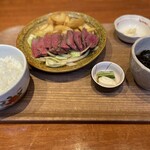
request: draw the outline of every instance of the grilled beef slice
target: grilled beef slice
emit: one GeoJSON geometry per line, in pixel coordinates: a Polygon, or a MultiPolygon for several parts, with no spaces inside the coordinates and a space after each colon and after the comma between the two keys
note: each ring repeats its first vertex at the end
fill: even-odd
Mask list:
{"type": "Polygon", "coordinates": [[[67,53],[70,49],[70,48],[67,44],[66,38],[68,37],[64,34],[63,36],[62,34],[62,40],[60,45],[61,49],[64,49],[67,53]]]}
{"type": "Polygon", "coordinates": [[[95,34],[89,33],[86,38],[85,40],[87,48],[88,46],[92,49],[94,48],[98,45],[99,39],[95,34]]]}
{"type": "Polygon", "coordinates": [[[43,38],[39,38],[37,39],[33,39],[32,44],[32,52],[34,57],[36,58],[42,56],[46,56],[47,54],[47,49],[45,47],[44,43],[43,38]]]}
{"type": "Polygon", "coordinates": [[[31,46],[32,50],[32,55],[36,58],[41,56],[40,51],[37,49],[38,39],[33,39],[32,42],[31,46]]]}
{"type": "Polygon", "coordinates": [[[47,50],[51,49],[52,45],[52,36],[47,34],[43,37],[45,47],[47,50]]]}
{"type": "Polygon", "coordinates": [[[49,49],[50,52],[54,54],[58,54],[60,46],[60,45],[62,38],[61,34],[59,33],[55,33],[51,35],[52,42],[51,40],[52,44],[50,45],[52,46],[51,49],[49,49]],[[58,49],[58,50],[57,51],[57,49],[58,49]]]}
{"type": "Polygon", "coordinates": [[[77,50],[77,48],[74,41],[74,36],[73,31],[69,30],[67,32],[67,36],[66,40],[67,44],[71,49],[76,50],[77,50]]]}
{"type": "Polygon", "coordinates": [[[41,56],[46,56],[47,54],[47,49],[45,47],[43,38],[40,38],[38,39],[37,48],[40,52],[41,56]]]}
{"type": "Polygon", "coordinates": [[[85,28],[83,28],[81,32],[81,35],[83,47],[84,50],[87,46],[86,41],[85,40],[88,35],[89,34],[85,28]]]}
{"type": "Polygon", "coordinates": [[[82,41],[81,36],[81,32],[77,31],[75,31],[73,32],[74,36],[74,41],[78,49],[78,50],[82,51],[83,49],[82,41]]]}

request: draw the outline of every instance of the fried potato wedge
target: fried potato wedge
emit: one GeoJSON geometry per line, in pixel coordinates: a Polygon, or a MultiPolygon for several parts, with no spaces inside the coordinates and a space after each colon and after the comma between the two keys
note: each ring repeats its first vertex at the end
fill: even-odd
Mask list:
{"type": "Polygon", "coordinates": [[[46,23],[38,27],[37,28],[33,34],[37,36],[40,36],[41,37],[45,35],[46,34],[50,34],[58,32],[63,34],[67,33],[68,30],[72,30],[79,31],[83,29],[84,28],[86,28],[88,32],[92,32],[93,33],[95,32],[95,28],[90,26],[90,25],[85,22],[84,18],[80,17],[78,18],[72,17],[74,16],[69,16],[69,14],[64,12],[60,12],[53,14],[49,16],[46,23]]]}
{"type": "Polygon", "coordinates": [[[63,25],[66,19],[67,15],[66,13],[59,13],[51,15],[51,19],[55,22],[55,24],[63,25]]]}
{"type": "Polygon", "coordinates": [[[51,17],[50,16],[47,20],[47,23],[50,25],[54,25],[54,23],[51,17]]]}
{"type": "Polygon", "coordinates": [[[89,25],[85,23],[86,24],[84,24],[78,28],[81,30],[84,28],[89,32],[91,32],[95,31],[95,28],[90,26],[89,25]]]}
{"type": "Polygon", "coordinates": [[[35,30],[34,35],[42,37],[43,36],[47,33],[53,33],[54,27],[52,24],[47,24],[49,23],[45,24],[41,26],[40,26],[35,30]]]}
{"type": "Polygon", "coordinates": [[[83,25],[84,23],[84,19],[82,18],[71,18],[67,23],[66,21],[66,25],[69,27],[75,29],[73,28],[78,28],[78,27],[83,25]]]}
{"type": "Polygon", "coordinates": [[[56,25],[54,28],[54,32],[57,31],[61,33],[67,32],[67,30],[73,30],[69,27],[64,25],[56,25]]]}

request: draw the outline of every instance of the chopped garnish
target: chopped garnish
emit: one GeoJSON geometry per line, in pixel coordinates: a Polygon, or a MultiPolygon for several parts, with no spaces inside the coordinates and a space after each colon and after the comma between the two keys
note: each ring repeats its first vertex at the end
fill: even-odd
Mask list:
{"type": "Polygon", "coordinates": [[[97,73],[97,76],[98,78],[103,76],[113,79],[115,78],[114,72],[112,71],[101,71],[97,73]]]}

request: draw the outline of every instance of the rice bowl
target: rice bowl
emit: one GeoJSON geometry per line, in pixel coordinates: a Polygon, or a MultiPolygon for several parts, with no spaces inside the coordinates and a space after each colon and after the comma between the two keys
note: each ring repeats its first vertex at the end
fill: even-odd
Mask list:
{"type": "Polygon", "coordinates": [[[26,91],[30,80],[29,71],[26,59],[24,55],[20,50],[15,47],[8,45],[2,45],[1,43],[0,48],[0,71],[1,69],[0,76],[1,80],[0,81],[0,87],[1,85],[0,92],[0,110],[3,109],[4,109],[12,105],[18,101],[24,94],[26,91]]]}

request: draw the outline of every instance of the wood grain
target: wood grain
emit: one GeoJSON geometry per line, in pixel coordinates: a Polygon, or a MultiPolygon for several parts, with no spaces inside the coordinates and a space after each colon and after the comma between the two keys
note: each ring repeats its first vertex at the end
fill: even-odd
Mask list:
{"type": "MultiPolygon", "coordinates": [[[[31,79],[30,84],[28,90],[26,94],[22,100],[12,107],[5,110],[1,112],[0,117],[1,122],[10,121],[26,121],[30,122],[35,121],[150,121],[150,105],[147,100],[150,99],[150,95],[149,91],[144,90],[139,87],[136,84],[133,79],[130,71],[129,64],[130,53],[131,49],[131,45],[124,43],[118,39],[114,32],[114,26],[111,24],[103,24],[103,25],[107,32],[107,40],[106,47],[98,58],[92,63],[83,68],[80,69],[73,72],[58,74],[46,73],[33,68],[30,71],[31,75],[31,79]],[[97,90],[92,81],[90,73],[93,66],[97,63],[105,60],[115,62],[121,66],[125,72],[126,78],[122,86],[115,91],[109,92],[104,92],[97,90]]],[[[12,34],[14,37],[13,39],[17,38],[17,34],[21,28],[20,26],[1,33],[0,36],[0,43],[3,39],[3,43],[7,43],[9,38],[12,34]]],[[[9,44],[15,45],[14,41],[9,40],[9,44]]]]}
{"type": "MultiPolygon", "coordinates": [[[[111,150],[109,149],[118,150],[148,150],[150,147],[149,141],[150,137],[150,124],[107,124],[95,123],[87,124],[86,122],[81,124],[65,124],[61,123],[57,124],[42,124],[6,124],[0,123],[0,149],[6,150],[9,149],[15,150],[17,149],[22,150],[26,149],[29,150],[33,149],[56,150],[78,150],[76,149],[87,150],[111,150]]],[[[0,11],[0,32],[10,29],[19,25],[26,25],[30,21],[38,17],[54,11],[61,10],[79,11],[87,14],[95,18],[102,23],[112,23],[116,17],[125,14],[138,14],[150,18],[150,2],[147,0],[133,0],[129,1],[121,0],[76,0],[77,1],[67,0],[56,1],[50,0],[32,0],[28,1],[24,0],[1,0],[0,3],[1,8],[0,11]]],[[[10,37],[7,42],[14,42],[14,39],[10,37]]],[[[149,100],[147,98],[146,102],[149,104],[149,100]]],[[[138,98],[138,92],[137,95],[138,98]]]]}
{"type": "Polygon", "coordinates": [[[137,150],[148,150],[150,146],[149,140],[150,136],[150,129],[149,125],[133,124],[128,125],[122,124],[43,124],[21,124],[17,125],[13,124],[5,124],[0,126],[0,135],[1,143],[0,148],[4,150],[10,149],[13,150],[19,149],[20,150],[44,149],[45,150],[102,150],[111,150],[109,149],[116,150],[130,150],[128,149],[137,150]]]}

